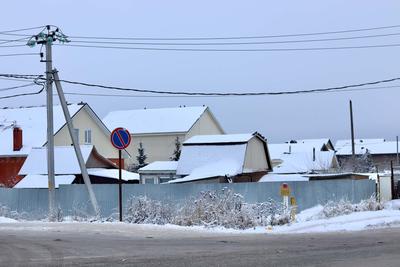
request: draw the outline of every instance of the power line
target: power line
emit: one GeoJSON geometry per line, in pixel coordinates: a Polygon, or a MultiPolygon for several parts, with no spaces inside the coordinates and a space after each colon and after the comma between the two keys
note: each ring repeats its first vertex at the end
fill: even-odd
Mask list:
{"type": "Polygon", "coordinates": [[[26,45],[24,44],[20,44],[22,45],[0,45],[0,48],[4,48],[17,47],[26,47],[26,45]]]}
{"type": "Polygon", "coordinates": [[[399,47],[400,44],[386,44],[372,45],[350,46],[326,47],[295,48],[265,48],[243,49],[210,49],[188,48],[170,48],[136,47],[112,46],[86,45],[62,44],[57,44],[55,45],[62,46],[88,48],[111,49],[127,50],[162,51],[180,51],[203,52],[278,52],[301,51],[312,51],[335,50],[360,49],[373,48],[378,48],[399,47]]]}
{"type": "Polygon", "coordinates": [[[18,42],[29,39],[27,37],[23,37],[25,38],[21,38],[12,40],[2,40],[2,42],[0,42],[0,46],[2,44],[14,42],[18,42]]]}
{"type": "Polygon", "coordinates": [[[21,88],[28,87],[33,85],[37,85],[34,83],[30,83],[28,84],[22,85],[11,87],[4,88],[0,88],[0,91],[5,91],[21,88]]]}
{"type": "Polygon", "coordinates": [[[104,89],[124,91],[131,91],[143,93],[161,94],[170,95],[180,95],[203,96],[250,96],[273,95],[283,95],[298,94],[320,92],[336,91],[343,90],[351,88],[355,88],[370,85],[374,85],[383,83],[387,83],[395,81],[400,80],[400,76],[396,78],[362,83],[335,87],[321,88],[306,90],[283,91],[271,92],[245,92],[247,93],[239,92],[198,92],[176,91],[167,91],[153,90],[132,88],[128,88],[96,84],[74,81],[60,79],[60,82],[91,87],[96,87],[104,89]]]}
{"type": "Polygon", "coordinates": [[[19,56],[29,56],[34,55],[38,56],[40,54],[36,53],[16,53],[12,54],[0,54],[0,57],[4,57],[19,56]]]}
{"type": "Polygon", "coordinates": [[[291,37],[308,36],[321,35],[336,34],[347,33],[368,31],[389,29],[396,28],[400,28],[400,25],[392,25],[386,26],[367,28],[355,29],[346,30],[330,31],[323,32],[301,33],[286,34],[272,35],[250,36],[238,36],[216,37],[177,37],[170,38],[148,37],[115,37],[83,36],[67,36],[71,38],[82,39],[93,39],[116,40],[223,40],[246,39],[255,39],[274,38],[291,37]]]}
{"type": "MultiPolygon", "coordinates": [[[[179,95],[174,95],[176,96],[170,95],[138,95],[116,94],[107,94],[85,93],[65,92],[64,94],[69,95],[84,96],[105,97],[118,97],[139,98],[178,98],[206,97],[227,97],[225,96],[201,96],[179,95]]],[[[400,85],[395,85],[393,86],[386,86],[372,87],[362,88],[346,89],[335,91],[327,91],[333,93],[338,92],[363,91],[374,90],[383,89],[400,88],[400,85]]],[[[234,97],[232,94],[230,97],[234,97]]],[[[250,95],[245,95],[248,96],[250,95]]]]}
{"type": "MultiPolygon", "coordinates": [[[[341,86],[335,87],[320,88],[305,90],[282,91],[270,92],[199,92],[177,91],[153,90],[145,89],[110,86],[99,84],[90,83],[61,79],[58,81],[70,84],[79,85],[90,87],[95,87],[103,89],[111,90],[124,91],[131,91],[141,93],[146,93],[166,95],[199,96],[250,96],[273,95],[287,95],[294,94],[313,93],[320,92],[339,91],[362,90],[369,90],[376,89],[391,88],[398,87],[399,85],[364,88],[362,88],[363,86],[374,85],[393,82],[400,80],[400,77],[396,77],[394,78],[381,80],[341,86]]],[[[34,80],[35,83],[38,83],[38,80],[44,80],[43,75],[21,74],[0,74],[0,77],[10,78],[14,78],[30,80],[34,80]]]]}
{"type": "Polygon", "coordinates": [[[335,38],[313,39],[296,40],[274,41],[267,41],[245,42],[222,42],[200,43],[171,43],[149,42],[127,42],[105,41],[77,41],[72,39],[73,44],[74,43],[101,44],[108,44],[131,45],[158,45],[177,46],[186,45],[184,46],[213,45],[246,45],[269,44],[280,44],[297,43],[318,42],[333,41],[350,40],[370,38],[384,37],[393,36],[399,36],[400,33],[390,33],[388,34],[366,35],[362,36],[344,37],[335,38]]]}
{"type": "Polygon", "coordinates": [[[36,27],[24,28],[20,29],[6,30],[0,31],[0,33],[9,33],[16,32],[25,31],[38,29],[46,27],[44,26],[38,26],[36,27]]]}

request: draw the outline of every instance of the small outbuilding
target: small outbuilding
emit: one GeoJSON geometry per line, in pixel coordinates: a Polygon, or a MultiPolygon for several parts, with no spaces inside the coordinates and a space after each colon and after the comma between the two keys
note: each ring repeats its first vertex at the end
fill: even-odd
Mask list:
{"type": "Polygon", "coordinates": [[[252,134],[207,135],[194,136],[183,143],[181,155],[177,165],[176,174],[179,178],[169,181],[169,183],[226,183],[249,182],[256,182],[264,175],[272,170],[272,166],[269,154],[267,143],[264,137],[257,132],[252,134]]]}

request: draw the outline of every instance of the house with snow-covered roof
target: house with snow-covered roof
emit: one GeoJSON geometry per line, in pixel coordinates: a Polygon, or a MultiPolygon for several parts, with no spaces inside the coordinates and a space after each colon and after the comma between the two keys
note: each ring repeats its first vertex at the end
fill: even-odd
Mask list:
{"type": "Polygon", "coordinates": [[[339,166],[332,143],[329,138],[324,138],[322,139],[305,139],[289,141],[285,143],[271,144],[268,145],[273,165],[273,172],[276,174],[294,174],[317,173],[335,172],[339,166]]]}
{"type": "Polygon", "coordinates": [[[112,130],[118,127],[124,127],[132,134],[132,141],[127,150],[131,156],[127,161],[125,166],[134,165],[137,163],[138,149],[141,143],[147,157],[146,162],[149,163],[156,161],[168,161],[172,156],[176,146],[176,140],[181,143],[195,135],[212,135],[224,134],[224,131],[208,107],[203,106],[199,107],[186,107],[149,109],[112,111],[105,116],[103,120],[108,129],[112,130]]]}
{"type": "Polygon", "coordinates": [[[155,161],[137,170],[140,176],[140,184],[161,184],[177,178],[176,173],[177,168],[178,164],[178,161],[155,161]]]}
{"type": "MultiPolygon", "coordinates": [[[[397,141],[387,141],[381,138],[377,138],[373,139],[354,139],[356,159],[362,160],[363,157],[369,157],[371,160],[372,167],[377,169],[380,172],[390,169],[391,160],[394,164],[397,162],[398,146],[397,141]]],[[[335,146],[338,159],[341,166],[344,170],[353,171],[354,165],[352,155],[352,143],[350,139],[348,140],[338,140],[335,146]]],[[[359,160],[356,164],[360,164],[359,160]]]]}
{"type": "MultiPolygon", "coordinates": [[[[48,184],[47,167],[47,151],[46,147],[40,147],[38,148],[32,148],[19,173],[22,178],[14,187],[17,188],[47,188],[48,184]]],[[[119,170],[115,164],[98,153],[93,145],[82,145],[80,146],[84,162],[88,172],[91,182],[95,184],[111,184],[118,183],[119,175],[119,170]]],[[[60,184],[79,184],[83,183],[83,179],[77,158],[73,146],[56,146],[54,151],[55,163],[55,177],[56,187],[60,184]]],[[[122,180],[126,183],[138,183],[140,175],[123,170],[122,173],[122,180]]]]}
{"type": "Polygon", "coordinates": [[[252,134],[238,134],[216,135],[208,135],[194,136],[183,143],[181,155],[177,165],[176,174],[178,178],[170,181],[167,183],[217,183],[256,182],[264,175],[272,170],[272,166],[269,155],[267,143],[264,137],[257,133],[252,134]]]}
{"type": "MultiPolygon", "coordinates": [[[[45,106],[37,106],[33,107],[7,108],[0,109],[0,184],[11,187],[21,178],[18,173],[28,155],[33,147],[38,147],[45,146],[47,141],[47,118],[45,106]]],[[[110,132],[87,103],[67,105],[69,110],[75,130],[74,133],[78,136],[79,144],[87,144],[94,145],[100,154],[112,160],[117,158],[118,152],[110,143],[109,138],[110,132]]],[[[53,110],[54,136],[54,140],[55,146],[70,146],[72,143],[64,117],[61,106],[54,106],[53,110]]]]}

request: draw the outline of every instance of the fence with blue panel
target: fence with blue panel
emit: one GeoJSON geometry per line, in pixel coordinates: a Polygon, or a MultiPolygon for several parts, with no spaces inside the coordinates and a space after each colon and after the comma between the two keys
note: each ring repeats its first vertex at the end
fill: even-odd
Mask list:
{"type": "MultiPolygon", "coordinates": [[[[245,202],[250,203],[264,202],[270,200],[281,201],[280,190],[281,182],[267,182],[263,183],[212,184],[169,184],[165,185],[149,184],[123,184],[123,202],[125,207],[128,200],[133,197],[145,196],[151,199],[179,203],[192,200],[202,191],[220,190],[224,188],[230,189],[244,197],[245,202]]],[[[374,195],[376,189],[375,182],[371,180],[324,180],[322,181],[308,181],[288,182],[292,196],[296,198],[299,211],[312,207],[318,204],[324,204],[331,200],[336,201],[343,199],[357,203],[374,195]]],[[[0,206],[4,206],[13,211],[29,214],[28,218],[46,218],[48,209],[48,189],[14,189],[0,188],[0,206]]],[[[60,210],[64,216],[80,215],[76,213],[92,214],[86,187],[80,184],[62,185],[56,190],[57,202],[60,210]]],[[[93,186],[101,211],[101,217],[106,218],[118,212],[118,185],[95,184],[93,186]]]]}

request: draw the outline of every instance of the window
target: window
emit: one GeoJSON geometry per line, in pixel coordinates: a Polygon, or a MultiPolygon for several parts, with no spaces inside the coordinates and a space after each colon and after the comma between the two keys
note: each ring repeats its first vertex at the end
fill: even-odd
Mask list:
{"type": "Polygon", "coordinates": [[[160,177],[159,180],[160,180],[160,184],[165,183],[169,181],[175,179],[172,177],[167,177],[163,176],[165,177],[160,177]]]}
{"type": "Polygon", "coordinates": [[[85,144],[92,144],[92,140],[91,129],[86,129],[85,132],[85,140],[84,138],[85,144]]]}
{"type": "Polygon", "coordinates": [[[74,127],[73,132],[74,138],[78,143],[79,145],[79,129],[75,128],[74,127]]]}
{"type": "Polygon", "coordinates": [[[155,182],[154,178],[145,178],[145,184],[155,184],[155,182]]]}

